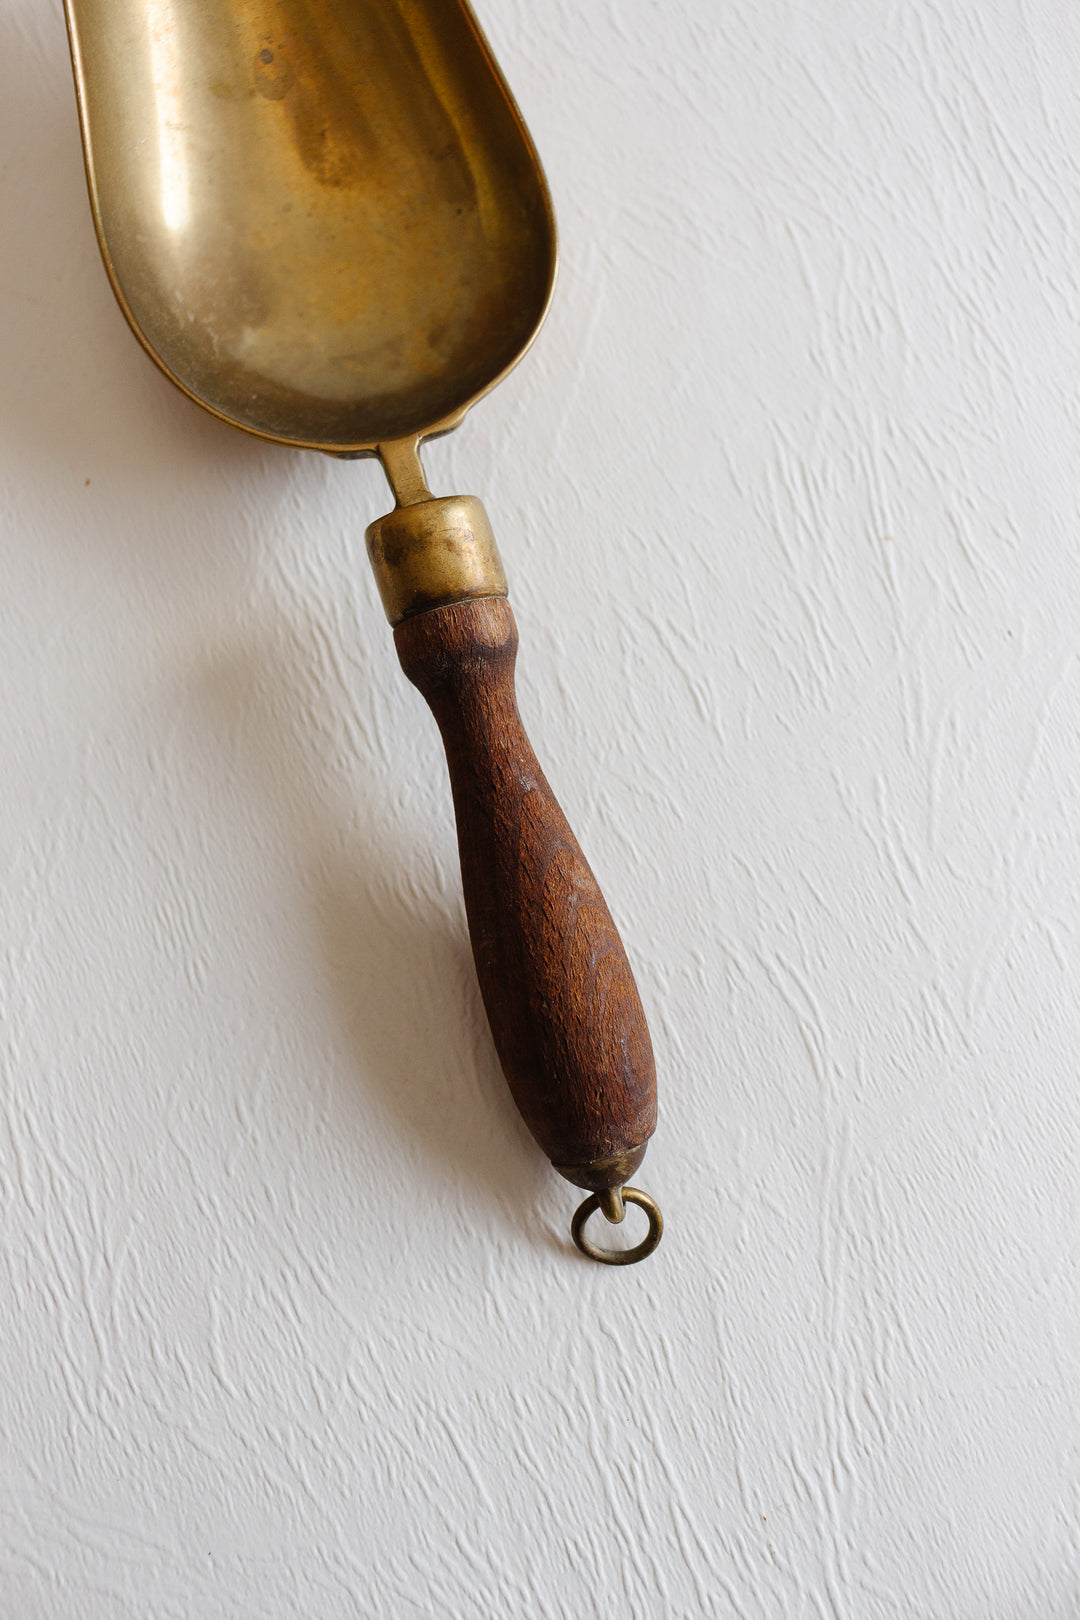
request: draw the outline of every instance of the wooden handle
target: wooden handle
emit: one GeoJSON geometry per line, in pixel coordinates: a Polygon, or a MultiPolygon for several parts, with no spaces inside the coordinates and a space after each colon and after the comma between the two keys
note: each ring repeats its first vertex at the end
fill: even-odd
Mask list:
{"type": "Polygon", "coordinates": [[[597,1190],[621,1185],[639,1164],[656,1121],[655,1072],[647,1025],[628,961],[600,889],[534,755],[518,714],[514,686],[517,631],[511,608],[501,597],[455,602],[405,619],[394,632],[403,671],[427,699],[443,736],[455,806],[464,894],[475,964],[494,1040],[514,1100],[533,1134],[558,1171],[575,1184],[597,1190]]]}

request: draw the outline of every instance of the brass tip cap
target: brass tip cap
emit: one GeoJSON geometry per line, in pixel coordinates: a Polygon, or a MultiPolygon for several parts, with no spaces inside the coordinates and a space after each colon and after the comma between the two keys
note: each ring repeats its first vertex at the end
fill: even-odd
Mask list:
{"type": "Polygon", "coordinates": [[[416,614],[457,601],[508,594],[506,579],[490,524],[481,501],[470,495],[425,500],[399,507],[366,528],[367,547],[386,614],[393,626],[416,614]]]}
{"type": "Polygon", "coordinates": [[[648,1142],[626,1154],[576,1165],[553,1165],[557,1172],[574,1185],[596,1192],[602,1192],[609,1188],[622,1186],[643,1162],[648,1142]]]}

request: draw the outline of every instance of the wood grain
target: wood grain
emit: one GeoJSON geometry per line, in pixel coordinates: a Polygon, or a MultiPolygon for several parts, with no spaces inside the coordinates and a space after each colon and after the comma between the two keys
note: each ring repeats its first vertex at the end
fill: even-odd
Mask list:
{"type": "Polygon", "coordinates": [[[601,891],[532,750],[518,714],[514,684],[517,631],[510,605],[502,598],[486,598],[447,605],[405,620],[394,633],[402,669],[427,699],[442,734],[452,784],[465,900],[476,970],[496,1047],[515,1101],[534,1136],[559,1171],[582,1186],[616,1185],[637,1167],[656,1122],[655,1071],[647,1025],[627,958],[601,891]]]}

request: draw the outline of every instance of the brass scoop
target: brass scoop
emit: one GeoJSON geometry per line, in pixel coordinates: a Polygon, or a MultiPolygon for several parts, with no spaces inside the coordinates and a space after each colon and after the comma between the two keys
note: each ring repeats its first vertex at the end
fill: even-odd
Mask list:
{"type": "Polygon", "coordinates": [[[517,713],[513,681],[517,634],[501,564],[483,506],[473,497],[432,498],[418,456],[420,440],[450,430],[528,349],[546,312],[556,273],[556,238],[550,199],[533,144],[466,0],[65,0],[89,186],[98,239],[115,294],[138,339],[168,377],[211,414],[262,438],[345,457],[378,456],[394,492],[396,509],[367,529],[367,545],[404,672],[426,697],[443,735],[453,789],[465,899],[477,973],[500,1061],[522,1116],[562,1176],[592,1192],[573,1220],[574,1241],[592,1257],[621,1265],[652,1252],[663,1226],[653,1201],[623,1185],[640,1163],[655,1122],[655,1077],[648,1031],[629,965],[599,888],[533,754],[517,713]],[[593,1210],[621,1221],[624,1197],[646,1207],[650,1233],[635,1250],[597,1250],[583,1232],[593,1210]]]}

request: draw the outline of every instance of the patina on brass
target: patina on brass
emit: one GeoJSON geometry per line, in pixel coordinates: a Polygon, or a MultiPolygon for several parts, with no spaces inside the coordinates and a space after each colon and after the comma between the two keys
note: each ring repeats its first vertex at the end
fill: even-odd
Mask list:
{"type": "Polygon", "coordinates": [[[599,1193],[594,1193],[583,1202],[576,1211],[571,1224],[571,1232],[574,1243],[589,1258],[608,1265],[622,1265],[633,1264],[651,1254],[660,1243],[663,1233],[663,1221],[659,1208],[649,1196],[635,1188],[624,1186],[615,1190],[621,1195],[617,1205],[599,1193]],[[618,1213],[623,1200],[645,1209],[649,1224],[645,1238],[636,1246],[623,1250],[603,1249],[592,1243],[585,1233],[586,1224],[597,1210],[601,1210],[610,1222],[621,1221],[625,1212],[618,1213]]]}
{"type": "Polygon", "coordinates": [[[559,1174],[576,1186],[599,1192],[624,1182],[638,1169],[644,1159],[647,1143],[631,1152],[617,1157],[570,1165],[558,1164],[554,1166],[559,1174]]]}
{"type": "Polygon", "coordinates": [[[610,1224],[621,1224],[625,1217],[625,1209],[622,1186],[617,1185],[601,1190],[598,1194],[599,1207],[610,1224]]]}
{"type": "Polygon", "coordinates": [[[66,0],[92,206],[105,263],[121,306],[144,347],[174,382],[206,409],[238,427],[281,443],[355,456],[446,431],[515,364],[535,336],[549,302],[556,269],[556,237],[549,195],[531,139],[466,0],[66,0]]]}
{"type": "Polygon", "coordinates": [[[507,595],[507,584],[493,534],[482,503],[473,496],[424,500],[400,507],[370,525],[366,532],[367,548],[387,617],[394,627],[410,615],[452,602],[478,597],[507,595]]]}

